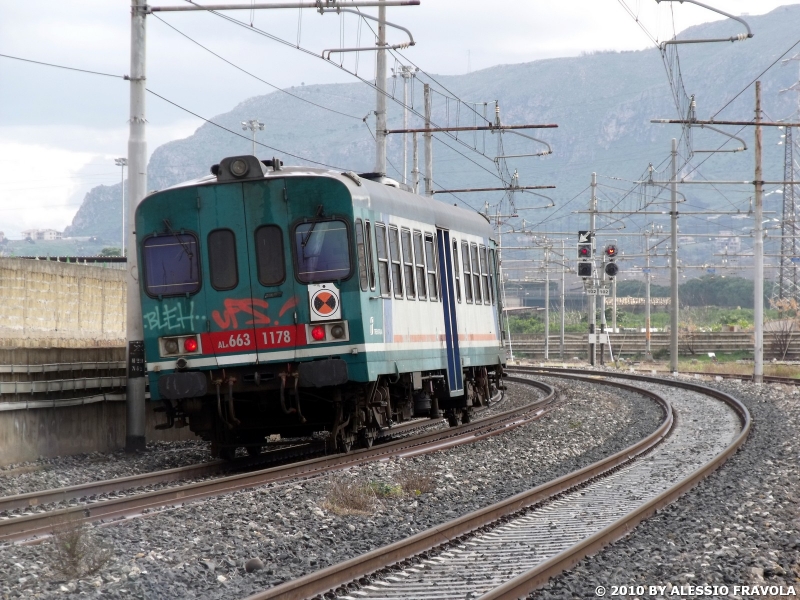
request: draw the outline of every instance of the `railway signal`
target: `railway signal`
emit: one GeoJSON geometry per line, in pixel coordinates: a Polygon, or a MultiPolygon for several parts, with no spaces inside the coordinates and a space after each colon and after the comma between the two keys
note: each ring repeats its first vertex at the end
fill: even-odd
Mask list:
{"type": "Polygon", "coordinates": [[[578,270],[578,275],[585,278],[592,276],[593,268],[592,260],[593,234],[591,231],[578,231],[579,238],[577,246],[578,270]]]}
{"type": "Polygon", "coordinates": [[[618,274],[619,268],[615,261],[618,251],[616,245],[612,244],[608,244],[604,249],[604,253],[608,260],[604,268],[605,273],[608,277],[613,278],[618,274]]]}

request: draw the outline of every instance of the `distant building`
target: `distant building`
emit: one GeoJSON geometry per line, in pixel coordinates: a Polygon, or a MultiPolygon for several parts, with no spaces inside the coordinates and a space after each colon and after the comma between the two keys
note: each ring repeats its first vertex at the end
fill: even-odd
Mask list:
{"type": "Polygon", "coordinates": [[[738,254],[741,250],[741,238],[731,231],[723,230],[719,234],[725,237],[718,237],[714,239],[714,249],[716,253],[725,254],[723,253],[734,254],[738,254]]]}
{"type": "Polygon", "coordinates": [[[22,234],[25,239],[49,241],[62,239],[62,232],[50,229],[34,229],[23,231],[22,234]]]}

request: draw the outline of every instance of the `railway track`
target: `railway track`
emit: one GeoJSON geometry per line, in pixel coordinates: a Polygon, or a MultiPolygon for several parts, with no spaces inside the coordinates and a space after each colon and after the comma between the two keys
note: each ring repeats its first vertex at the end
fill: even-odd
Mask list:
{"type": "Polygon", "coordinates": [[[745,440],[750,428],[750,413],[739,401],[725,393],[692,383],[627,374],[553,369],[514,370],[521,373],[573,378],[632,390],[651,397],[664,408],[665,419],[653,434],[621,452],[558,479],[393,544],[247,597],[252,600],[311,598],[323,594],[349,600],[357,598],[457,598],[508,599],[522,597],[552,577],[630,531],[639,522],[683,494],[727,460],[745,440]],[[619,379],[634,380],[660,392],[624,384],[619,379]]]}
{"type": "MultiPolygon", "coordinates": [[[[82,504],[56,510],[46,511],[9,518],[0,519],[0,543],[28,542],[40,540],[51,533],[55,525],[66,520],[76,523],[85,522],[110,522],[136,516],[165,507],[273,483],[283,482],[298,478],[319,476],[333,471],[399,455],[408,456],[424,452],[430,452],[461,443],[470,443],[528,423],[547,413],[557,399],[555,390],[547,384],[518,379],[543,391],[543,397],[535,402],[454,427],[433,431],[410,437],[405,437],[347,454],[325,456],[256,471],[237,474],[120,497],[113,497],[90,504],[82,504]]],[[[118,479],[81,486],[81,495],[100,493],[90,486],[120,485],[118,479]]],[[[51,490],[46,494],[63,494],[64,490],[51,490]]],[[[175,478],[178,474],[168,472],[168,477],[175,478]]],[[[130,482],[123,482],[124,487],[130,488],[130,482]]],[[[142,477],[152,477],[158,474],[149,474],[142,477]]],[[[39,497],[45,497],[45,493],[39,492],[39,497]]]]}
{"type": "MultiPolygon", "coordinates": [[[[79,500],[81,504],[92,504],[114,494],[121,494],[144,488],[244,471],[269,465],[279,464],[302,457],[324,454],[325,448],[324,443],[306,442],[288,443],[276,443],[272,449],[267,444],[266,451],[257,456],[240,458],[234,461],[217,460],[163,470],[98,481],[92,481],[65,487],[36,491],[4,497],[0,497],[0,524],[4,517],[14,517],[3,512],[37,509],[49,504],[79,500]]],[[[412,420],[385,430],[379,441],[396,439],[402,436],[411,435],[417,430],[425,429],[442,424],[445,420],[433,420],[425,418],[412,420]]]]}

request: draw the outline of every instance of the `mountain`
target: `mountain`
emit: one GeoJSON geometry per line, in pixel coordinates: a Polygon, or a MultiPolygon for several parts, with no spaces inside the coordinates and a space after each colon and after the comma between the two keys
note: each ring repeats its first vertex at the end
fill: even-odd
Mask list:
{"type": "MultiPolygon", "coordinates": [[[[494,99],[498,99],[503,124],[556,123],[559,128],[518,131],[552,144],[552,156],[508,159],[509,174],[518,169],[520,185],[555,185],[557,189],[540,191],[547,199],[530,193],[515,194],[514,204],[528,229],[544,232],[585,230],[588,217],[574,212],[588,208],[591,172],[597,172],[600,210],[648,208],[652,211],[668,210],[663,182],[669,179],[670,138],[682,136],[680,126],[650,123],[655,118],[679,118],[666,72],[680,72],[687,93],[696,95],[697,119],[708,119],[796,42],[800,5],[790,5],[761,16],[745,17],[756,36],[743,42],[672,46],[664,59],[657,49],[627,52],[600,52],[579,56],[497,66],[459,76],[432,76],[440,92],[443,87],[476,104],[469,107],[434,93],[433,120],[437,125],[472,125],[494,117],[494,99]],[[637,180],[647,175],[651,162],[656,185],[630,192],[637,180]],[[548,204],[551,197],[556,206],[538,209],[548,204]]],[[[268,125],[257,139],[279,150],[259,148],[260,158],[280,157],[289,164],[312,164],[291,155],[358,172],[374,170],[374,90],[360,82],[350,84],[310,85],[284,90],[309,102],[303,102],[280,91],[246,100],[227,113],[212,118],[214,122],[239,134],[241,121],[258,117],[268,125]],[[310,103],[348,114],[334,114],[310,103]]],[[[503,134],[501,148],[496,134],[467,132],[456,139],[438,133],[434,142],[433,176],[437,189],[500,186],[494,156],[539,152],[544,146],[514,134],[503,134]],[[471,151],[476,145],[486,156],[471,151]]],[[[208,173],[210,166],[226,156],[251,153],[251,141],[206,122],[190,137],[157,147],[148,166],[148,188],[155,190],[208,173]]],[[[713,219],[688,213],[708,209],[747,212],[753,186],[683,186],[681,232],[739,231],[752,222],[727,215],[713,219]]],[[[725,128],[745,140],[747,152],[718,154],[697,153],[681,174],[691,179],[753,180],[753,128],[725,128]]],[[[113,240],[119,217],[119,185],[95,188],[87,196],[68,231],[73,235],[100,235],[113,240]]],[[[778,93],[798,80],[796,67],[780,68],[780,62],[761,76],[764,114],[771,119],[787,118],[796,111],[797,96],[778,93]]],[[[778,146],[780,132],[772,128],[764,132],[764,177],[768,180],[783,180],[783,146],[778,146]]],[[[678,35],[683,39],[731,37],[743,30],[740,24],[727,20],[692,27],[678,35]]],[[[750,86],[718,115],[717,119],[751,120],[754,108],[754,91],[750,86]]],[[[495,205],[504,198],[501,193],[442,195],[438,198],[482,208],[485,201],[495,205]]],[[[718,148],[727,138],[711,130],[694,128],[691,134],[695,150],[718,148]]],[[[655,216],[619,219],[611,214],[597,221],[610,230],[623,227],[632,233],[655,216]]],[[[394,134],[389,140],[389,175],[400,179],[402,137],[394,134]]],[[[402,127],[402,109],[389,101],[389,128],[402,127]]],[[[419,113],[423,107],[421,76],[412,89],[413,107],[419,113]]],[[[402,98],[402,81],[390,79],[388,88],[393,97],[402,98]]],[[[713,247],[709,241],[688,250],[708,254],[713,247]]],[[[765,210],[781,210],[775,195],[768,198],[765,210]]],[[[410,126],[421,126],[420,117],[411,114],[410,126]]],[[[685,162],[686,146],[681,142],[679,163],[685,162]]],[[[513,209],[506,198],[499,211],[513,209]]],[[[420,135],[420,165],[424,165],[420,135]]]]}

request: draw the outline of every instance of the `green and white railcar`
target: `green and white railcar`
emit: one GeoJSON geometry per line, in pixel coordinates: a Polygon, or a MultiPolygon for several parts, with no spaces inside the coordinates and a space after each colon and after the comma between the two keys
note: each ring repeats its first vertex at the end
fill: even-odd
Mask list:
{"type": "Polygon", "coordinates": [[[152,399],[163,401],[168,425],[189,426],[223,456],[231,457],[237,446],[256,452],[269,434],[304,435],[327,430],[330,441],[345,450],[357,441],[368,446],[381,429],[420,413],[444,411],[453,423],[469,418],[472,407],[485,404],[499,382],[506,356],[502,346],[495,244],[489,222],[479,214],[401,190],[394,181],[310,167],[282,167],[277,160],[261,162],[251,155],[223,159],[208,176],[149,195],[137,208],[136,223],[146,361],[152,399]]]}

